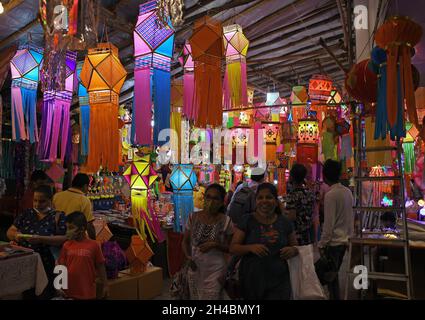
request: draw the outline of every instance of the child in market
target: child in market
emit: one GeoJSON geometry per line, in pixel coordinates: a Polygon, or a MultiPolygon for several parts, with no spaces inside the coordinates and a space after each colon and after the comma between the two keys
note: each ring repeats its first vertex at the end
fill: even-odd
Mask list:
{"type": "Polygon", "coordinates": [[[99,244],[95,241],[90,239],[86,236],[87,220],[82,212],[73,212],[66,217],[67,233],[67,240],[64,244],[57,264],[66,266],[68,277],[68,288],[64,290],[66,297],[81,300],[87,300],[96,299],[96,274],[100,279],[100,284],[102,288],[100,298],[105,298],[107,295],[107,280],[105,266],[105,261],[99,244]]]}

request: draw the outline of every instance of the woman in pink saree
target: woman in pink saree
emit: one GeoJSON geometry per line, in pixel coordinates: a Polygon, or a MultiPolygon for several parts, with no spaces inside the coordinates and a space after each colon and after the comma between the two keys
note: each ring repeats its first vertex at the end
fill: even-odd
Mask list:
{"type": "Polygon", "coordinates": [[[227,255],[233,231],[233,226],[229,217],[225,215],[224,201],[226,193],[224,188],[216,183],[208,186],[205,193],[204,210],[192,214],[189,219],[185,232],[183,242],[183,251],[189,262],[190,267],[187,275],[189,284],[190,294],[190,300],[218,300],[223,299],[223,291],[224,281],[227,269],[227,255]]]}

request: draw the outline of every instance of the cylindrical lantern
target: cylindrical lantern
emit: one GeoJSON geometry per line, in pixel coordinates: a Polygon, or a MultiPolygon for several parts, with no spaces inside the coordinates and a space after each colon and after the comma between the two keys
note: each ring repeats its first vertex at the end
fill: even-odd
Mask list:
{"type": "MultiPolygon", "coordinates": [[[[40,159],[52,162],[59,158],[63,162],[67,153],[68,144],[70,133],[70,110],[75,83],[76,63],[77,53],[69,51],[66,54],[65,66],[60,66],[65,68],[65,82],[63,88],[58,88],[61,84],[55,84],[44,92],[43,101],[43,112],[40,139],[40,143],[38,147],[38,152],[40,159]],[[58,155],[58,148],[60,151],[58,155]]],[[[57,74],[63,71],[57,70],[57,74]]],[[[57,75],[49,75],[54,77],[57,75]]]]}
{"type": "Polygon", "coordinates": [[[143,4],[140,4],[138,21],[135,28],[134,35],[135,79],[134,105],[132,123],[132,130],[134,133],[134,143],[144,145],[148,145],[152,144],[152,129],[150,125],[152,114],[151,109],[154,104],[154,117],[153,144],[158,145],[158,136],[161,130],[170,128],[170,102],[171,80],[170,72],[171,68],[171,62],[174,46],[174,30],[169,19],[166,25],[161,24],[158,14],[158,0],[153,0],[143,4]],[[148,119],[148,125],[145,124],[148,119]]]}
{"type": "Polygon", "coordinates": [[[367,102],[370,103],[375,102],[377,98],[377,76],[369,67],[369,58],[354,65],[346,76],[345,83],[345,87],[350,96],[356,99],[365,103],[367,102]]]}
{"type": "Polygon", "coordinates": [[[246,58],[249,42],[243,33],[241,25],[235,24],[223,28],[224,36],[223,38],[226,56],[226,67],[224,81],[224,108],[227,109],[240,107],[242,105],[246,107],[248,103],[247,94],[247,77],[246,58]]]}
{"type": "Polygon", "coordinates": [[[98,171],[100,166],[106,167],[109,171],[118,171],[120,140],[118,128],[118,114],[119,94],[124,83],[127,73],[124,67],[119,60],[118,49],[110,43],[99,43],[96,48],[89,49],[87,57],[86,56],[80,76],[83,84],[89,93],[90,117],[89,151],[86,171],[94,172],[98,171]]]}
{"type": "Polygon", "coordinates": [[[156,239],[161,242],[164,238],[160,228],[160,224],[152,208],[149,208],[149,195],[148,191],[152,186],[158,177],[150,164],[150,159],[149,155],[144,157],[135,159],[125,171],[123,175],[129,184],[131,190],[132,212],[133,218],[135,222],[136,231],[143,240],[147,240],[147,230],[152,240],[154,243],[156,239]]]}
{"type": "Polygon", "coordinates": [[[11,102],[12,122],[12,139],[17,141],[24,140],[28,140],[33,143],[38,141],[38,133],[36,112],[37,92],[39,77],[40,65],[43,59],[43,49],[32,45],[21,45],[10,62],[12,82],[11,87],[12,98],[11,102]]]}
{"type": "Polygon", "coordinates": [[[180,232],[184,229],[188,221],[189,215],[194,211],[193,202],[193,190],[197,182],[197,178],[192,164],[175,164],[170,177],[170,181],[173,188],[173,197],[175,208],[175,218],[174,223],[175,231],[180,232]]]}
{"type": "Polygon", "coordinates": [[[309,82],[309,95],[311,100],[314,101],[326,102],[329,98],[332,88],[332,81],[329,77],[322,75],[313,75],[309,82]]]}
{"type": "Polygon", "coordinates": [[[317,119],[310,119],[308,118],[299,120],[298,127],[297,159],[298,163],[306,164],[310,163],[312,164],[317,163],[318,159],[318,139],[319,125],[317,119]]]}

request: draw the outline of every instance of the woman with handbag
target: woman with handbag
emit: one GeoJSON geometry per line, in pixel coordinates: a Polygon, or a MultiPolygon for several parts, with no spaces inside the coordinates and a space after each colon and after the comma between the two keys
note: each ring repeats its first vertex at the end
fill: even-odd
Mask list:
{"type": "Polygon", "coordinates": [[[298,255],[296,237],[292,223],[286,217],[281,214],[276,187],[269,183],[264,183],[258,186],[256,197],[256,210],[253,214],[245,216],[236,227],[230,248],[231,253],[242,257],[239,269],[239,275],[242,297],[247,300],[289,300],[291,295],[289,271],[286,260],[298,255]]]}
{"type": "Polygon", "coordinates": [[[222,299],[224,280],[227,269],[227,261],[226,256],[233,231],[232,223],[229,217],[225,215],[224,201],[226,193],[224,188],[220,185],[216,184],[212,184],[206,188],[205,195],[204,210],[192,214],[189,219],[185,232],[182,245],[184,254],[188,260],[189,266],[187,276],[191,300],[215,300],[222,299]]]}

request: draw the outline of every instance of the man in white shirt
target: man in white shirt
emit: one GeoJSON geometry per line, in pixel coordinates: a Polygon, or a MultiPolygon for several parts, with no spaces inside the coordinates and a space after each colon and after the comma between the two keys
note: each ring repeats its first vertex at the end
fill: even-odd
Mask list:
{"type": "MultiPolygon", "coordinates": [[[[337,273],[341,265],[348,243],[349,238],[352,236],[354,227],[353,202],[352,192],[346,187],[342,185],[339,181],[341,173],[341,166],[339,162],[331,160],[327,160],[324,165],[323,170],[324,181],[331,187],[324,197],[324,221],[322,233],[318,246],[320,250],[321,256],[325,256],[329,259],[333,260],[336,270],[333,270],[337,273]]],[[[339,298],[338,276],[328,286],[330,294],[330,298],[337,301],[339,298]]]]}

